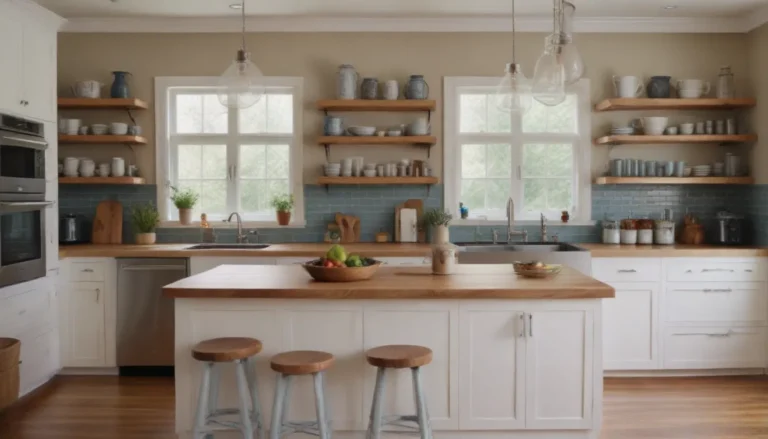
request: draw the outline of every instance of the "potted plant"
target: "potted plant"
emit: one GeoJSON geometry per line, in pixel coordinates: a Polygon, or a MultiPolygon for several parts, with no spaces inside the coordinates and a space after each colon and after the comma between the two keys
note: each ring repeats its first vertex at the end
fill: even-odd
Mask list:
{"type": "Polygon", "coordinates": [[[155,230],[160,220],[160,216],[156,208],[150,204],[144,204],[142,205],[134,206],[131,211],[131,220],[135,235],[136,243],[141,245],[154,244],[156,241],[156,235],[155,230]]]}
{"type": "Polygon", "coordinates": [[[452,215],[446,211],[439,209],[431,209],[424,213],[422,220],[425,227],[431,228],[432,244],[444,244],[449,242],[449,234],[448,227],[452,219],[452,215]]]}
{"type": "Polygon", "coordinates": [[[179,190],[178,188],[171,186],[173,193],[170,198],[178,210],[179,212],[179,221],[181,225],[192,225],[192,212],[195,205],[199,199],[199,195],[191,189],[183,189],[179,190]]]}
{"type": "Polygon", "coordinates": [[[293,195],[285,194],[281,194],[273,197],[271,201],[271,205],[276,211],[278,225],[287,226],[290,222],[291,216],[291,212],[294,207],[294,199],[293,195]]]}

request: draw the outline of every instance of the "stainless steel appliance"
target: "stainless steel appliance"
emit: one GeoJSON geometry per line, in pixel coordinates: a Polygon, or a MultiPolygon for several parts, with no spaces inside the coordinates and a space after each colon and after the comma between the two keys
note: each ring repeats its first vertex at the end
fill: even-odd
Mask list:
{"type": "Polygon", "coordinates": [[[0,114],[0,194],[45,194],[45,151],[48,145],[44,137],[44,129],[43,124],[7,115],[0,114]]]}
{"type": "Polygon", "coordinates": [[[53,201],[44,201],[44,194],[12,194],[0,193],[0,287],[3,287],[44,277],[46,273],[45,209],[53,205],[53,201]]]}
{"type": "Polygon", "coordinates": [[[726,211],[722,211],[717,214],[717,243],[723,245],[741,245],[745,243],[744,230],[744,217],[726,211]]]}
{"type": "Polygon", "coordinates": [[[85,228],[84,219],[82,216],[71,214],[60,216],[59,223],[59,244],[74,244],[85,243],[90,241],[86,238],[84,228],[85,228]]]}
{"type": "Polygon", "coordinates": [[[132,259],[134,258],[118,259],[117,320],[117,363],[118,367],[135,366],[172,366],[174,362],[174,303],[172,298],[164,297],[161,290],[164,286],[188,276],[187,259],[151,258],[132,259]]]}

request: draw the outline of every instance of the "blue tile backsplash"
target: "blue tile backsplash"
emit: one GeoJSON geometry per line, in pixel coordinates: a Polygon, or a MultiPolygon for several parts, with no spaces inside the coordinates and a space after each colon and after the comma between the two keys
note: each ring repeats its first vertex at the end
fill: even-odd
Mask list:
{"type": "MultiPolygon", "coordinates": [[[[629,217],[630,213],[636,217],[659,218],[660,213],[667,208],[672,209],[676,220],[681,222],[685,213],[693,213],[701,219],[710,234],[714,232],[714,214],[723,209],[747,215],[750,221],[754,244],[768,245],[768,186],[701,186],[595,185],[592,190],[592,216],[596,221],[605,218],[620,219],[629,217]]],[[[394,234],[394,207],[408,199],[424,199],[425,208],[441,207],[443,197],[443,185],[434,185],[428,193],[426,186],[333,186],[327,192],[324,186],[305,185],[306,228],[283,228],[259,229],[259,242],[321,242],[328,223],[332,223],[336,212],[359,216],[361,220],[361,241],[373,241],[375,233],[381,230],[394,234]]],[[[131,206],[142,203],[156,203],[156,185],[119,186],[61,185],[59,190],[61,214],[80,214],[89,220],[93,218],[98,202],[107,199],[115,199],[123,204],[124,212],[123,242],[133,242],[133,234],[128,220],[131,206]]],[[[600,242],[599,226],[556,226],[557,219],[550,219],[549,234],[557,233],[561,241],[574,242],[600,242]]],[[[195,243],[203,241],[201,229],[179,228],[159,228],[158,243],[195,243]]],[[[451,238],[454,242],[479,240],[491,241],[493,227],[452,226],[451,238]]],[[[217,229],[217,241],[222,242],[235,242],[235,229],[217,229]]],[[[540,239],[538,226],[525,226],[529,233],[529,239],[535,241],[540,239]]]]}

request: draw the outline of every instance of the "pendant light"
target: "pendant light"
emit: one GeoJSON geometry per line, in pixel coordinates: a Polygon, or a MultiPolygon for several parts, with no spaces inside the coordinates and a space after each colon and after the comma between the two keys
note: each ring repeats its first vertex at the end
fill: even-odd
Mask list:
{"type": "Polygon", "coordinates": [[[573,23],[575,12],[575,5],[567,1],[563,1],[560,20],[560,32],[556,35],[558,55],[565,72],[565,83],[569,85],[576,82],[584,76],[585,68],[582,58],[575,43],[573,41],[573,23]]]}
{"type": "Polygon", "coordinates": [[[512,62],[506,64],[504,76],[496,89],[495,99],[497,108],[501,111],[507,113],[524,113],[531,107],[532,101],[530,81],[525,76],[520,65],[515,62],[516,37],[515,18],[515,0],[512,0],[512,62]]]}
{"type": "Polygon", "coordinates": [[[233,109],[243,109],[248,108],[256,104],[262,97],[264,93],[264,88],[258,84],[259,80],[263,77],[262,73],[254,63],[250,61],[245,45],[246,27],[245,0],[243,0],[241,8],[242,26],[242,44],[241,49],[237,51],[236,57],[234,61],[220,77],[219,82],[220,90],[218,96],[219,101],[223,106],[233,109]]]}

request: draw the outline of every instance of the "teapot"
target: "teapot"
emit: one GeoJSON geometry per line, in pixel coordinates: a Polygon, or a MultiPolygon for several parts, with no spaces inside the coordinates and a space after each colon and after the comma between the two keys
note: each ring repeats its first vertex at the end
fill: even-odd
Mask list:
{"type": "Polygon", "coordinates": [[[101,94],[101,88],[105,85],[95,80],[86,80],[77,82],[72,88],[72,91],[75,96],[79,98],[87,98],[96,99],[100,98],[101,94]]]}
{"type": "Polygon", "coordinates": [[[430,132],[431,125],[426,117],[422,117],[413,122],[406,127],[406,135],[417,136],[428,135],[430,132]]]}

